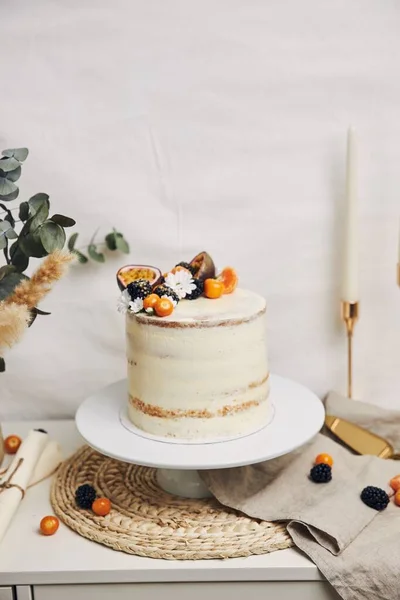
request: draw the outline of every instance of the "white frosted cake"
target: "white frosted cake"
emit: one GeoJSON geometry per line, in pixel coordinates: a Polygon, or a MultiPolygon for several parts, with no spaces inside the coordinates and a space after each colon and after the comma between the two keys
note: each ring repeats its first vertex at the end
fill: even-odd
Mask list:
{"type": "Polygon", "coordinates": [[[217,298],[211,296],[179,301],[171,314],[162,317],[141,312],[128,311],[126,316],[129,400],[128,410],[130,419],[138,428],[157,436],[194,440],[218,439],[239,436],[259,430],[268,421],[269,405],[268,401],[269,383],[265,321],[266,303],[264,298],[247,290],[236,289],[217,298]]]}

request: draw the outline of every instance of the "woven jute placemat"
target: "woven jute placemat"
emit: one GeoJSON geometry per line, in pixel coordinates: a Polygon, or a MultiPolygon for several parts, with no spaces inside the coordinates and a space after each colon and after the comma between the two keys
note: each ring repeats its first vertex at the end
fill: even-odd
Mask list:
{"type": "Polygon", "coordinates": [[[262,554],[290,547],[292,543],[283,524],[253,520],[235,511],[222,506],[214,499],[185,499],[171,495],[161,490],[156,482],[156,469],[127,464],[108,458],[85,446],[62,464],[53,482],[51,500],[55,512],[64,523],[80,535],[119,551],[146,557],[176,560],[190,560],[241,557],[257,554],[262,554]],[[105,517],[98,517],[91,511],[78,508],[75,501],[75,489],[84,482],[94,486],[98,494],[112,500],[112,511],[105,517]]]}

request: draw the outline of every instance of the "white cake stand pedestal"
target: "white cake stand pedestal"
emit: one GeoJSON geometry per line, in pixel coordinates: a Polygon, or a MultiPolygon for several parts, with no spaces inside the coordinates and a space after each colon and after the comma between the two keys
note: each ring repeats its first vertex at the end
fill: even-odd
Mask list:
{"type": "Polygon", "coordinates": [[[194,443],[190,441],[165,439],[146,434],[130,423],[126,416],[127,396],[127,380],[117,382],[99,391],[84,401],[77,411],[76,422],[79,432],[89,445],[104,455],[125,462],[158,468],[157,478],[160,486],[168,492],[182,497],[197,498],[205,497],[210,495],[196,471],[203,470],[228,468],[253,464],[279,457],[292,451],[305,444],[316,435],[323,425],[325,413],[323,405],[317,396],[303,386],[288,379],[273,375],[271,381],[270,403],[272,407],[270,423],[256,433],[227,441],[210,441],[194,443]]]}

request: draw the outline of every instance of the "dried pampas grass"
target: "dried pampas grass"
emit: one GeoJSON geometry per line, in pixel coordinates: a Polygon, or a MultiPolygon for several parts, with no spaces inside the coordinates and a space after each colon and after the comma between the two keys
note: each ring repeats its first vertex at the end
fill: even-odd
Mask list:
{"type": "Polygon", "coordinates": [[[8,304],[4,302],[0,302],[0,350],[12,346],[18,342],[27,328],[31,317],[30,312],[27,306],[15,304],[8,304]]]}
{"type": "Polygon", "coordinates": [[[63,251],[55,251],[46,257],[42,263],[29,280],[24,280],[16,287],[11,295],[5,299],[4,303],[8,305],[15,304],[33,309],[51,289],[53,284],[63,276],[68,268],[69,264],[75,260],[75,255],[69,252],[63,251]]]}

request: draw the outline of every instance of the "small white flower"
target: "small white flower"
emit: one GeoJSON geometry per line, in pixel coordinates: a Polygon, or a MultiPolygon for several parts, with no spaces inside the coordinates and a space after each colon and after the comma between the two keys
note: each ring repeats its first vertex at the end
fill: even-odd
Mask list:
{"type": "Polygon", "coordinates": [[[165,279],[165,284],[173,290],[178,296],[181,299],[185,298],[190,293],[195,290],[196,286],[193,280],[191,273],[186,270],[182,269],[177,271],[174,273],[169,273],[165,279]]]}
{"type": "Polygon", "coordinates": [[[117,303],[117,308],[118,312],[124,314],[128,311],[131,300],[128,290],[124,290],[119,297],[117,303]]]}
{"type": "Polygon", "coordinates": [[[171,301],[174,307],[176,307],[177,303],[177,301],[172,298],[173,297],[167,295],[163,295],[162,297],[161,295],[161,298],[165,298],[171,301]]]}
{"type": "Polygon", "coordinates": [[[143,299],[141,298],[136,298],[135,300],[130,302],[129,305],[129,310],[135,313],[137,313],[143,310],[143,299]]]}

